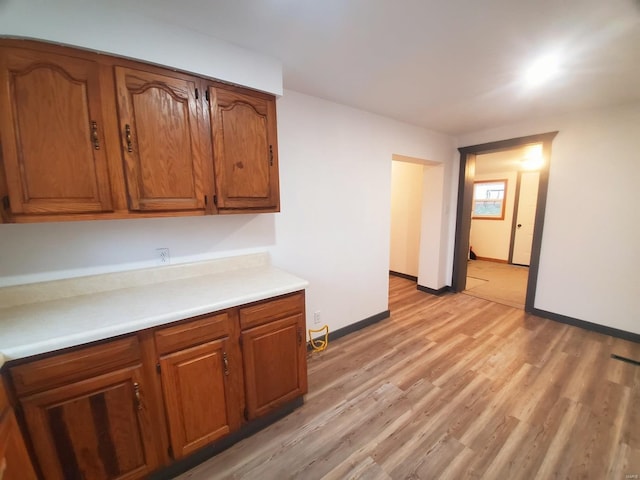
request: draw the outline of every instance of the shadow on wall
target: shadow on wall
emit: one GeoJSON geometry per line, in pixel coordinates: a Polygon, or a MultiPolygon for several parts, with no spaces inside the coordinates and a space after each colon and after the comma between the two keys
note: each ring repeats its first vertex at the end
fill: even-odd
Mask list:
{"type": "Polygon", "coordinates": [[[0,286],[117,271],[154,266],[158,264],[156,248],[166,248],[170,250],[171,263],[181,263],[263,250],[275,244],[275,225],[274,214],[155,218],[132,220],[113,220],[35,224],[14,224],[0,225],[0,286]]]}

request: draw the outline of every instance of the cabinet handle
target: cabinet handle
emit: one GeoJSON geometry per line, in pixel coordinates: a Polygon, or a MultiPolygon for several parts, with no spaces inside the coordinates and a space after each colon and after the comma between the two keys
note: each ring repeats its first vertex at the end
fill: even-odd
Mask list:
{"type": "Polygon", "coordinates": [[[132,147],[131,128],[129,124],[125,124],[125,135],[127,147],[127,151],[130,153],[133,151],[132,147]]]}
{"type": "Polygon", "coordinates": [[[302,335],[301,330],[298,326],[297,330],[298,338],[298,342],[299,346],[302,345],[302,335]]]}
{"type": "Polygon", "coordinates": [[[138,382],[134,382],[133,386],[134,388],[134,393],[136,401],[136,405],[138,410],[142,410],[142,404],[140,390],[140,386],[138,382]]]}
{"type": "Polygon", "coordinates": [[[229,375],[228,362],[227,353],[225,352],[223,352],[224,373],[227,377],[229,375]]]}
{"type": "Polygon", "coordinates": [[[99,150],[100,148],[98,133],[97,128],[97,122],[93,121],[92,120],[90,124],[91,130],[91,139],[95,150],[99,150]]]}
{"type": "Polygon", "coordinates": [[[270,166],[273,166],[273,149],[272,145],[269,145],[269,158],[270,166]]]}

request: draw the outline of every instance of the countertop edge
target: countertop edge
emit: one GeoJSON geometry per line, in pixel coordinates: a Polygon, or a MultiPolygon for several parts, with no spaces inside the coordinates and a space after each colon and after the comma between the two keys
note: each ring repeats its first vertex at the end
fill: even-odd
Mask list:
{"type": "MultiPolygon", "coordinates": [[[[309,282],[270,265],[254,271],[241,269],[241,275],[247,276],[251,279],[264,275],[265,279],[259,277],[255,284],[247,285],[243,278],[235,278],[232,271],[228,276],[214,275],[203,275],[194,279],[211,283],[212,289],[217,286],[226,287],[230,279],[238,284],[235,293],[213,295],[213,300],[203,300],[198,294],[192,303],[184,301],[175,310],[155,311],[147,316],[132,313],[131,317],[117,322],[105,322],[109,315],[106,306],[101,306],[98,317],[101,321],[86,325],[78,326],[70,331],[56,335],[54,322],[51,335],[32,335],[33,339],[26,335],[24,343],[12,342],[8,345],[0,345],[0,367],[8,363],[34,356],[105,340],[195,317],[303,290],[308,287],[309,282]]],[[[171,288],[200,290],[193,287],[194,277],[186,281],[174,279],[171,283],[171,288]]],[[[150,285],[143,285],[130,293],[124,292],[134,298],[149,295],[150,285]]],[[[42,324],[46,324],[47,301],[36,304],[43,307],[42,324]]],[[[40,328],[31,317],[31,321],[24,330],[40,328]]],[[[93,296],[78,296],[79,301],[87,303],[93,296]]],[[[73,312],[73,304],[68,311],[73,312]]],[[[18,315],[15,324],[21,319],[18,315]]],[[[75,300],[67,298],[65,302],[75,300]]],[[[13,337],[16,337],[14,325],[13,337]]],[[[58,317],[57,322],[62,322],[58,317]]]]}

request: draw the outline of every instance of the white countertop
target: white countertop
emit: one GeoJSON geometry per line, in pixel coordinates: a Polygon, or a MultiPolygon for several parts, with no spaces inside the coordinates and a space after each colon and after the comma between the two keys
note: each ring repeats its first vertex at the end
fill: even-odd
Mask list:
{"type": "MultiPolygon", "coordinates": [[[[216,267],[215,261],[199,262],[191,269],[179,266],[180,275],[175,275],[176,268],[167,275],[157,274],[163,267],[153,268],[154,283],[130,281],[119,284],[111,280],[119,274],[104,275],[107,291],[93,291],[77,295],[54,298],[0,308],[0,358],[9,361],[108,338],[268,298],[301,290],[307,287],[308,282],[270,265],[265,254],[257,254],[249,261],[230,263],[227,258],[222,268],[216,267]]],[[[144,279],[144,272],[136,272],[136,279],[144,279]]],[[[55,292],[55,282],[47,282],[54,284],[46,287],[55,292]]],[[[93,276],[98,285],[102,276],[93,276]]]]}

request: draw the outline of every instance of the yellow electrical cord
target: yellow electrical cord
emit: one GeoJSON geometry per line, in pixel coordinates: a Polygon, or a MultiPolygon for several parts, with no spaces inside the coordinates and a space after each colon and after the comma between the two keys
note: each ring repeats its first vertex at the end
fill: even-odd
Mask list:
{"type": "Polygon", "coordinates": [[[309,329],[309,335],[310,343],[314,352],[320,352],[326,349],[328,345],[328,338],[329,330],[328,325],[324,325],[321,329],[315,330],[309,329]],[[324,333],[324,339],[320,338],[316,339],[312,338],[314,333],[324,333]]]}

